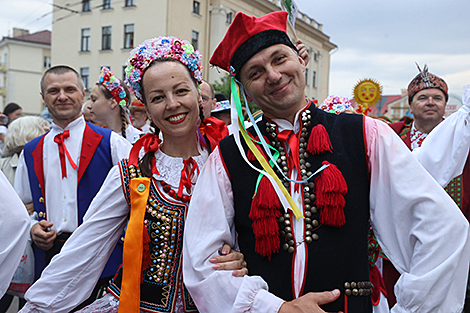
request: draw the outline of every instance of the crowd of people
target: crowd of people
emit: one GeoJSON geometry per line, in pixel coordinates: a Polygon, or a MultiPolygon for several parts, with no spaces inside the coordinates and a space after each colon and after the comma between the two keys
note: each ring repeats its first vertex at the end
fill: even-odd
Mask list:
{"type": "Polygon", "coordinates": [[[6,291],[28,244],[34,249],[34,282],[24,295],[20,312],[211,312],[264,312],[271,313],[332,312],[357,313],[374,312],[470,312],[470,300],[466,301],[470,256],[469,230],[470,200],[470,176],[467,164],[470,145],[470,85],[464,89],[462,109],[443,120],[449,90],[445,81],[424,67],[408,85],[409,104],[414,118],[391,124],[355,113],[347,99],[336,97],[317,107],[304,94],[308,53],[300,40],[294,44],[286,33],[287,13],[281,10],[258,18],[238,12],[209,62],[230,74],[232,97],[218,93],[204,78],[200,54],[188,41],[168,35],[146,40],[130,52],[123,82],[104,66],[91,91],[90,99],[85,102],[85,89],[79,73],[69,65],[56,65],[47,70],[39,83],[41,96],[52,119],[50,124],[41,117],[22,117],[21,107],[13,103],[6,107],[0,133],[3,157],[0,161],[0,236],[0,311],[5,312],[12,298],[6,291]],[[240,97],[257,105],[263,113],[259,119],[241,107],[240,97]]]}

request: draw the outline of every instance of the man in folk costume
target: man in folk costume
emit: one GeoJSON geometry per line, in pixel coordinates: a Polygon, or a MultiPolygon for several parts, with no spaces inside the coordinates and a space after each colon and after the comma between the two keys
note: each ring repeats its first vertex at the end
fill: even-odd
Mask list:
{"type": "MultiPolygon", "coordinates": [[[[422,71],[418,66],[419,72],[408,86],[408,100],[414,119],[407,117],[402,121],[389,125],[400,137],[409,149],[413,151],[421,147],[425,139],[443,120],[445,109],[448,99],[448,86],[443,79],[429,72],[426,64],[422,71]]],[[[470,216],[470,168],[468,160],[468,152],[463,157],[457,156],[456,152],[442,146],[444,142],[450,143],[452,137],[460,138],[459,134],[453,132],[455,128],[450,128],[456,123],[446,123],[438,132],[443,134],[436,134],[440,137],[448,136],[443,140],[430,138],[433,144],[432,151],[424,150],[417,152],[423,158],[425,154],[432,154],[435,160],[446,159],[446,163],[438,166],[430,162],[431,167],[419,160],[432,175],[445,189],[461,210],[468,220],[470,216]],[[444,170],[443,165],[460,167],[459,175],[455,177],[447,175],[452,172],[444,170]],[[456,159],[458,159],[462,166],[455,166],[456,159]],[[447,154],[439,157],[439,153],[447,154]],[[446,177],[453,178],[450,182],[446,177]]],[[[399,275],[390,262],[384,261],[384,279],[389,297],[389,305],[393,306],[396,301],[393,290],[394,285],[399,275]]],[[[464,107],[459,111],[459,115],[464,119],[468,114],[467,104],[464,98],[464,107]]],[[[470,306],[470,302],[467,295],[466,306],[470,306]]],[[[464,129],[463,125],[456,129],[464,129]]]]}
{"type": "Polygon", "coordinates": [[[238,80],[248,100],[253,100],[264,112],[264,118],[246,133],[243,128],[228,139],[223,140],[204,166],[190,205],[184,239],[184,263],[185,283],[200,312],[372,312],[371,295],[373,287],[369,280],[367,239],[370,220],[380,245],[402,274],[397,284],[397,303],[392,312],[457,312],[462,308],[469,259],[468,238],[468,223],[450,198],[410,154],[390,128],[380,121],[353,114],[329,114],[319,110],[304,96],[305,66],[285,32],[287,12],[275,12],[259,18],[238,13],[211,59],[211,63],[229,71],[233,80],[238,80]],[[230,273],[216,273],[209,262],[223,242],[239,246],[247,262],[250,275],[242,278],[229,277],[230,273]]]}
{"type": "MultiPolygon", "coordinates": [[[[82,116],[81,110],[85,95],[83,83],[78,73],[69,66],[55,66],[45,72],[41,81],[41,95],[53,119],[50,131],[26,144],[20,156],[15,181],[15,189],[24,203],[33,203],[36,213],[32,219],[31,236],[35,253],[35,275],[37,280],[43,269],[59,251],[72,232],[83,222],[83,218],[94,196],[98,192],[110,169],[122,159],[128,156],[131,146],[129,142],[110,130],[102,128],[86,122],[82,116]]],[[[106,286],[122,262],[122,244],[118,244],[102,274],[102,280],[97,284],[106,286]]]]}

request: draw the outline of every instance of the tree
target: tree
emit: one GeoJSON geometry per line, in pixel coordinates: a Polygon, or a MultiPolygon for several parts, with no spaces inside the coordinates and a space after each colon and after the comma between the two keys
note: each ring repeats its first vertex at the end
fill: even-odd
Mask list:
{"type": "MultiPolygon", "coordinates": [[[[227,99],[231,99],[231,87],[230,80],[227,73],[223,78],[222,76],[221,82],[217,82],[217,81],[213,83],[213,86],[215,90],[215,93],[220,93],[224,94],[227,98],[227,99]]],[[[253,102],[249,102],[248,105],[252,113],[256,112],[256,111],[260,110],[258,106],[253,102]]],[[[245,106],[245,102],[243,96],[241,96],[241,102],[243,108],[245,106]]]]}

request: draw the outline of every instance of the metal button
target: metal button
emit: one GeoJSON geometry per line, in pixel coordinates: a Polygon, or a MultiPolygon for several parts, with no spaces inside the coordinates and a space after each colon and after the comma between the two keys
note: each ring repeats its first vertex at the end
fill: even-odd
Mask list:
{"type": "Polygon", "coordinates": [[[67,222],[67,218],[64,218],[64,222],[67,222]]]}
{"type": "Polygon", "coordinates": [[[42,197],[40,197],[39,200],[40,203],[44,203],[44,198],[42,197]]]}
{"type": "Polygon", "coordinates": [[[137,190],[140,192],[144,192],[146,188],[144,184],[142,183],[137,186],[137,190]]]}
{"type": "Polygon", "coordinates": [[[39,212],[38,216],[39,214],[39,217],[45,217],[45,213],[43,212],[39,212]]]}

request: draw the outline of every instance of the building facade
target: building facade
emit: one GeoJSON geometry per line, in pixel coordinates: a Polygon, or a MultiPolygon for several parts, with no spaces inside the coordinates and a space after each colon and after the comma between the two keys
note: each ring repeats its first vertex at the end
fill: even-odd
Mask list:
{"type": "MultiPolygon", "coordinates": [[[[125,63],[132,48],[149,38],[172,35],[190,41],[203,55],[204,78],[210,82],[220,81],[225,74],[209,66],[210,56],[221,40],[236,13],[240,11],[250,15],[260,16],[280,9],[279,0],[116,0],[84,0],[71,3],[67,0],[54,0],[52,43],[52,65],[67,64],[77,69],[84,79],[86,87],[90,88],[95,83],[103,66],[109,66],[116,76],[123,77],[125,63]]],[[[306,15],[300,12],[296,24],[296,33],[303,41],[309,50],[311,60],[307,68],[306,75],[307,80],[306,95],[311,98],[322,99],[327,97],[330,65],[330,51],[337,48],[322,31],[322,25],[306,15]]]]}
{"type": "Polygon", "coordinates": [[[44,107],[40,93],[40,80],[44,71],[50,67],[51,63],[51,32],[47,30],[31,34],[27,30],[13,29],[13,37],[4,37],[0,43],[0,108],[2,112],[7,103],[14,102],[21,106],[25,115],[40,114],[44,107]]]}

